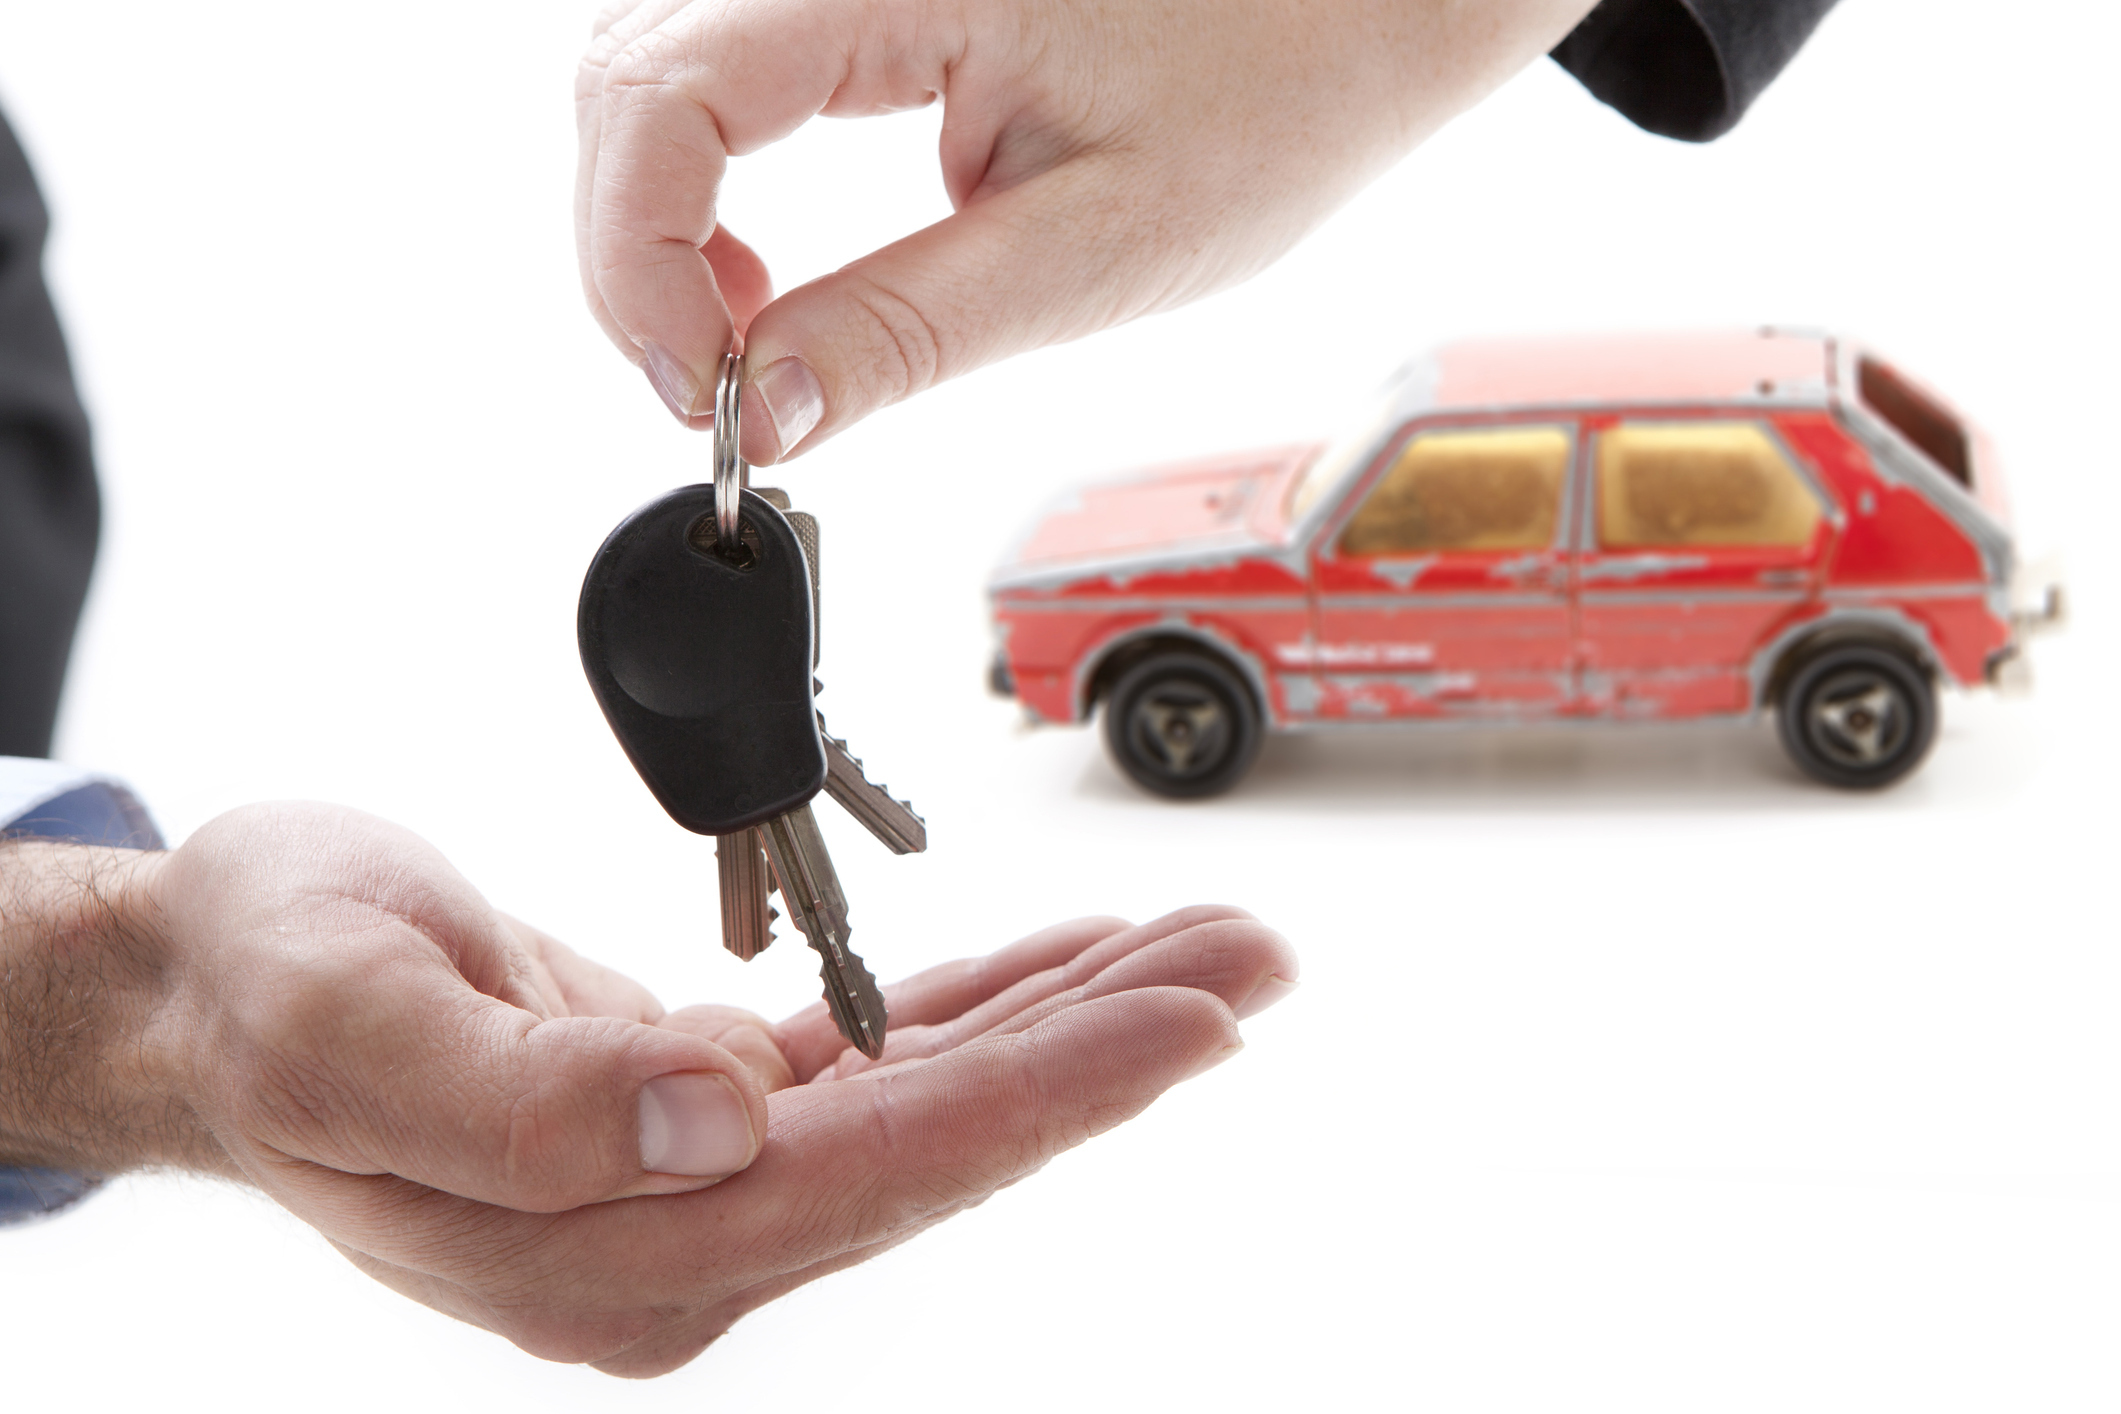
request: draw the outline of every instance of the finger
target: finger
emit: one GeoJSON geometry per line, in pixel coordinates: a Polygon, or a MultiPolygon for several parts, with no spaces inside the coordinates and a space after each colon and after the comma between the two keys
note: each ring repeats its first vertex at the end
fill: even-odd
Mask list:
{"type": "Polygon", "coordinates": [[[773,1096],[773,1139],[752,1167],[709,1196],[731,1213],[725,1231],[744,1244],[733,1255],[738,1271],[755,1270],[757,1280],[810,1265],[958,1211],[1042,1166],[1053,1156],[1136,1115],[1165,1090],[1241,1046],[1230,1010],[1215,997],[1186,987],[1128,991],[1071,1007],[1017,1035],[982,1039],[939,1057],[840,1085],[796,1087],[773,1096]]]}
{"type": "MultiPolygon", "coordinates": [[[[1104,996],[1149,987],[1188,986],[1219,997],[1239,1020],[1258,1013],[1295,990],[1296,961],[1293,948],[1278,934],[1256,922],[1231,920],[1192,929],[1132,954],[1083,985],[1045,999],[999,1021],[984,1034],[998,1036],[1019,1033],[1067,1007],[1104,996]]],[[[949,1044],[963,1044],[958,1038],[947,1038],[949,1044]]],[[[853,1072],[843,1061],[842,1074],[853,1072]]]]}
{"type": "Polygon", "coordinates": [[[610,63],[624,49],[683,9],[689,0],[615,0],[602,6],[594,26],[592,43],[577,69],[574,97],[578,132],[578,157],[574,204],[575,229],[580,277],[592,314],[610,339],[637,364],[641,354],[607,311],[592,274],[590,258],[590,205],[598,164],[602,123],[602,94],[610,63]]]}
{"type": "Polygon", "coordinates": [[[1279,246],[1247,242],[1245,258],[1220,255],[1207,202],[1190,203],[1169,187],[1182,185],[1183,175],[1156,171],[1127,153],[1091,153],[1065,162],[1005,191],[983,197],[942,221],[788,293],[762,311],[747,332],[744,454],[761,466],[812,446],[877,409],[1011,354],[1073,339],[1195,297],[1249,273],[1279,246]]]}
{"type": "Polygon", "coordinates": [[[750,1067],[767,1094],[796,1084],[793,1073],[775,1038],[773,1027],[763,1017],[738,1008],[716,1005],[698,1005],[678,1010],[663,1018],[660,1025],[702,1037],[725,1048],[750,1067]]]}
{"type": "Polygon", "coordinates": [[[584,240],[587,279],[624,345],[638,352],[653,384],[675,416],[688,423],[710,412],[715,368],[737,333],[729,301],[706,250],[716,229],[716,202],[728,157],[782,137],[823,108],[846,75],[860,4],[815,0],[813,4],[692,11],[635,38],[612,56],[600,79],[595,150],[588,158],[584,240]]]}
{"type": "Polygon", "coordinates": [[[611,1017],[653,1025],[665,1014],[660,1002],[645,987],[629,978],[580,955],[540,930],[505,914],[503,919],[522,946],[540,962],[565,1005],[557,1014],[611,1017]]]}
{"type": "MultiPolygon", "coordinates": [[[[949,1019],[1020,982],[1024,978],[1057,967],[1097,943],[1127,929],[1126,921],[1108,917],[1087,917],[1049,926],[985,957],[953,960],[883,988],[890,1027],[913,1026],[949,1019]]],[[[837,1032],[826,1005],[819,1001],[776,1027],[777,1038],[799,1081],[806,1082],[848,1046],[837,1032]]]]}
{"type": "Polygon", "coordinates": [[[231,1136],[231,1155],[268,1191],[303,1183],[315,1166],[357,1174],[391,1173],[455,1194],[535,1213],[557,1211],[630,1193],[680,1191],[705,1185],[743,1167],[757,1153],[766,1122],[764,1093],[748,1065],[702,1037],[613,1018],[566,1017],[549,1020],[470,991],[439,958],[395,955],[374,941],[346,957],[344,978],[318,962],[299,989],[245,1002],[224,1067],[218,1133],[231,1136]]]}
{"type": "Polygon", "coordinates": [[[1298,967],[1293,948],[1276,932],[1237,910],[1203,907],[1184,911],[1172,919],[1198,920],[1117,954],[1102,947],[1079,963],[1026,980],[990,1002],[946,1023],[892,1033],[883,1058],[874,1061],[850,1048],[818,1080],[845,1079],[876,1067],[942,1053],[983,1035],[1011,1034],[1028,1028],[1065,1007],[1130,989],[1175,986],[1192,987],[1219,997],[1239,1019],[1255,1014],[1295,989],[1298,967]]]}
{"type": "Polygon", "coordinates": [[[718,224],[701,252],[713,271],[716,284],[725,299],[739,340],[757,314],[773,297],[772,281],[764,261],[746,244],[730,233],[726,226],[718,224]]]}
{"type": "MultiPolygon", "coordinates": [[[[933,969],[902,985],[914,991],[909,1004],[901,1008],[895,987],[885,992],[891,1027],[883,1063],[894,1061],[893,1040],[904,1027],[909,1054],[936,1053],[916,1038],[915,1028],[932,1018],[936,1024],[968,1017],[966,1024],[952,1028],[952,1035],[965,1039],[988,1030],[1002,1018],[1083,982],[1121,956],[1195,924],[1226,918],[1250,918],[1243,910],[1221,905],[1200,905],[1177,910],[1146,924],[1103,931],[1115,920],[1086,919],[1048,929],[985,959],[973,959],[933,969]],[[965,969],[970,978],[952,978],[953,968],[965,969]]],[[[829,1063],[840,1076],[872,1064],[839,1038],[821,1004],[805,1011],[781,1027],[782,1048],[792,1057],[824,1058],[805,1080],[830,1079],[824,1068],[829,1063]]]]}

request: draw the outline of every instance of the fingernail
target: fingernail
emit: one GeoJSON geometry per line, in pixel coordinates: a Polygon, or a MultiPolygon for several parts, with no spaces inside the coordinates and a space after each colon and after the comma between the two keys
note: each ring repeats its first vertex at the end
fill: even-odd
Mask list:
{"type": "Polygon", "coordinates": [[[642,1168],[647,1171],[692,1176],[725,1176],[746,1167],[757,1151],[748,1109],[735,1086],[725,1077],[711,1073],[672,1073],[651,1079],[642,1088],[639,1103],[639,1137],[642,1168]]]}
{"type": "Polygon", "coordinates": [[[818,378],[801,359],[791,356],[777,360],[757,374],[751,381],[776,432],[779,456],[787,456],[818,424],[824,412],[824,394],[818,378]]]}
{"type": "Polygon", "coordinates": [[[655,390],[672,413],[689,427],[694,420],[693,409],[699,396],[699,384],[687,367],[660,345],[651,342],[643,345],[644,359],[643,369],[655,390]]]}
{"type": "Polygon", "coordinates": [[[1195,1078],[1215,1068],[1245,1048],[1243,1041],[1237,1044],[1221,1049],[1206,1059],[1184,1078],[1188,1080],[1195,1078]]]}
{"type": "Polygon", "coordinates": [[[1264,1011],[1297,990],[1298,984],[1294,981],[1271,974],[1253,993],[1234,1009],[1235,1015],[1240,1021],[1264,1011]]]}

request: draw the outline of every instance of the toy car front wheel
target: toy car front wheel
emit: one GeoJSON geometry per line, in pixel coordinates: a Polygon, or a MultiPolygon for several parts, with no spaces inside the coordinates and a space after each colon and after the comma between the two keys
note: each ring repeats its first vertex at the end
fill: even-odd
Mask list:
{"type": "Polygon", "coordinates": [[[1104,727],[1107,745],[1116,763],[1137,783],[1151,792],[1173,798],[1200,798],[1224,791],[1241,778],[1257,754],[1262,735],[1260,717],[1248,686],[1228,667],[1203,654],[1169,652],[1157,654],[1130,668],[1113,687],[1105,703],[1104,727]]]}
{"type": "Polygon", "coordinates": [[[1926,674],[1901,653],[1876,645],[1850,644],[1826,649],[1800,665],[1790,677],[1778,704],[1778,727],[1785,750],[1800,768],[1822,783],[1850,789],[1878,788],[1903,778],[1921,762],[1933,741],[1936,719],[1934,694],[1926,674]]]}

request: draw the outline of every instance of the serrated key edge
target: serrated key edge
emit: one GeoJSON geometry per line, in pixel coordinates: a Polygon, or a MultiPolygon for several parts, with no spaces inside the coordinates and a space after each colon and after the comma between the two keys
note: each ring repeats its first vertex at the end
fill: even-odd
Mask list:
{"type": "Polygon", "coordinates": [[[896,854],[922,853],[927,847],[924,818],[906,801],[891,795],[887,787],[869,781],[861,760],[853,756],[846,742],[823,730],[821,721],[821,734],[828,747],[828,768],[824,789],[844,809],[896,854]],[[918,839],[906,839],[875,821],[862,809],[857,787],[832,768],[843,762],[863,787],[888,800],[906,814],[920,830],[918,839]]]}

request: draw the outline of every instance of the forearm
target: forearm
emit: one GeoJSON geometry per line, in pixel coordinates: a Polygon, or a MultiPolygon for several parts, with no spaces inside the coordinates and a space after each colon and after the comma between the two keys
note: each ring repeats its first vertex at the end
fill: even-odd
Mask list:
{"type": "Polygon", "coordinates": [[[111,1172],[164,1163],[225,1172],[227,1160],[190,1111],[181,1021],[170,1001],[170,954],[146,895],[146,882],[165,856],[157,852],[100,848],[36,841],[0,843],[0,1164],[111,1172]]]}

